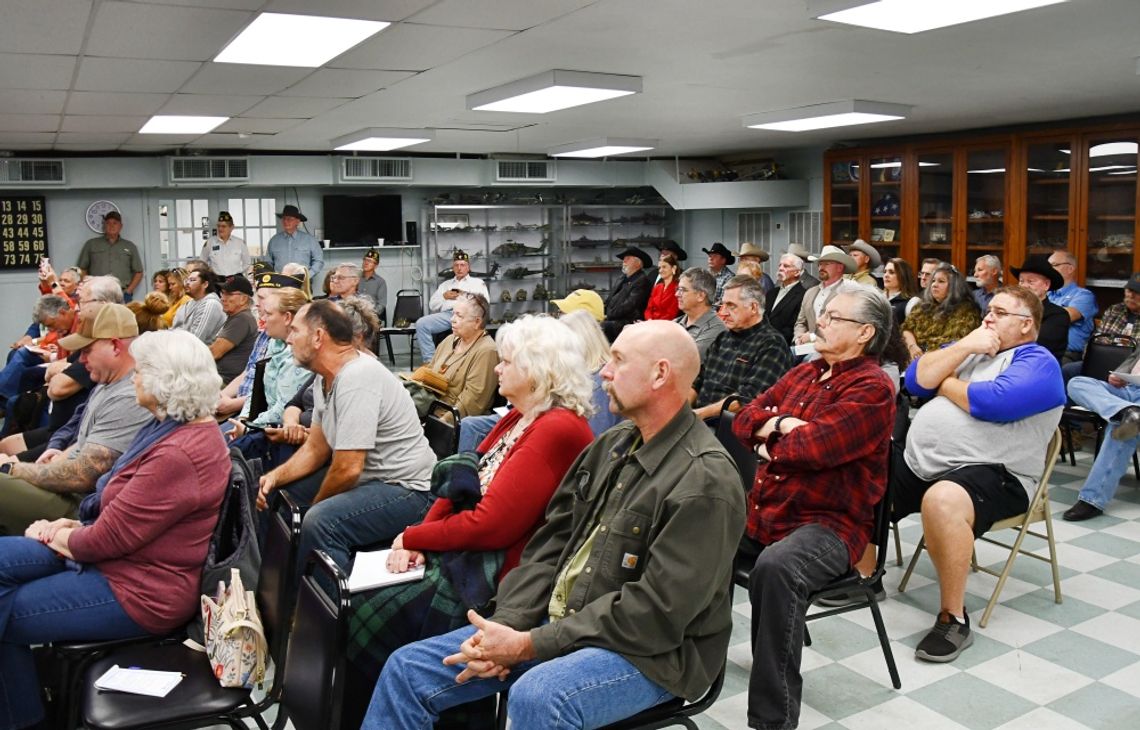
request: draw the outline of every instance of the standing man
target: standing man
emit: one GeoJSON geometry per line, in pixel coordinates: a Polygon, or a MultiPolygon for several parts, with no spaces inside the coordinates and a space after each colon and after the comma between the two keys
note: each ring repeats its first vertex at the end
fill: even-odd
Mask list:
{"type": "Polygon", "coordinates": [[[448,708],[510,689],[507,711],[511,727],[527,730],[570,726],[601,727],[678,696],[693,701],[707,689],[723,667],[732,624],[730,571],[746,515],[736,467],[712,434],[693,415],[686,400],[699,363],[692,339],[672,321],[647,321],[626,327],[613,346],[613,357],[602,371],[612,411],[629,418],[604,433],[578,457],[549,503],[547,519],[527,545],[520,562],[499,584],[494,615],[487,619],[470,610],[471,626],[404,646],[390,657],[378,682],[362,730],[404,730],[426,728],[448,708]]]}
{"type": "Polygon", "coordinates": [[[229,384],[234,378],[243,373],[258,336],[257,320],[251,311],[250,306],[253,295],[253,289],[248,279],[240,274],[228,277],[221,285],[221,306],[227,317],[217,336],[209,346],[211,354],[216,362],[218,372],[225,384],[229,384]]]}
{"type": "Polygon", "coordinates": [[[314,407],[308,438],[287,462],[261,477],[258,507],[264,510],[269,493],[281,487],[306,508],[298,554],[302,560],[314,549],[325,550],[340,567],[348,571],[353,554],[360,547],[394,539],[407,526],[422,520],[434,498],[428,490],[435,457],[424,435],[412,399],[395,375],[374,358],[363,354],[354,348],[352,322],[339,306],[326,300],[303,305],[291,322],[287,342],[297,363],[317,375],[313,385],[314,407]]]}
{"type": "Polygon", "coordinates": [[[373,248],[365,252],[362,262],[362,274],[359,284],[359,293],[369,297],[374,303],[379,317],[382,323],[386,323],[387,283],[379,274],[377,270],[380,257],[378,249],[373,248]]]}
{"type": "Polygon", "coordinates": [[[716,281],[706,269],[693,267],[684,272],[680,277],[676,293],[681,314],[675,321],[686,329],[696,344],[701,362],[704,362],[710,346],[722,332],[726,331],[724,321],[719,318],[712,306],[716,289],[716,281]]]}
{"type": "Polygon", "coordinates": [[[794,327],[799,315],[806,289],[801,281],[804,264],[803,260],[795,255],[788,253],[781,256],[777,268],[777,279],[780,287],[766,292],[765,316],[768,321],[791,345],[794,337],[794,327]]]}
{"type": "Polygon", "coordinates": [[[203,246],[200,257],[214,273],[222,277],[237,275],[247,275],[250,270],[250,256],[245,242],[240,238],[232,235],[234,224],[231,214],[226,211],[220,211],[216,223],[217,233],[209,238],[203,246]]]}
{"type": "Polygon", "coordinates": [[[806,291],[802,301],[800,311],[793,329],[796,345],[815,341],[817,321],[827,302],[838,290],[838,286],[844,279],[844,273],[852,273],[857,269],[853,258],[836,246],[828,245],[823,247],[820,255],[809,257],[818,264],[820,284],[806,291]]]}
{"type": "Polygon", "coordinates": [[[295,205],[286,205],[277,216],[281,221],[282,231],[276,234],[269,240],[266,249],[268,259],[274,271],[284,273],[284,266],[290,262],[305,266],[309,274],[309,281],[320,281],[318,276],[324,267],[323,253],[319,242],[308,231],[299,230],[299,225],[308,220],[295,205]]]}
{"type": "Polygon", "coordinates": [[[751,565],[748,587],[751,600],[753,664],[750,677],[747,714],[750,727],[795,728],[799,720],[802,684],[800,666],[808,595],[851,570],[872,538],[873,510],[886,490],[886,463],[895,410],[893,385],[880,365],[880,356],[888,344],[893,314],[885,297],[872,289],[852,287],[833,297],[819,319],[817,349],[822,358],[797,366],[741,410],[732,424],[735,437],[758,452],[760,462],[748,499],[748,524],[739,555],[751,565]]]}
{"type": "Polygon", "coordinates": [[[111,275],[118,279],[122,288],[124,301],[131,301],[135,290],[143,276],[143,265],[136,245],[127,239],[121,238],[122,220],[120,213],[113,210],[104,215],[104,232],[102,236],[87,240],[81,250],[76,264],[86,275],[95,276],[111,275]]]}
{"type": "Polygon", "coordinates": [[[1094,319],[1099,310],[1095,297],[1092,292],[1076,283],[1077,260],[1074,255],[1066,250],[1062,249],[1053,252],[1048,259],[1048,263],[1062,276],[1063,286],[1048,294],[1049,301],[1063,308],[1069,316],[1070,322],[1068,332],[1067,349],[1063,357],[1063,363],[1078,362],[1083,360],[1084,352],[1094,328],[1094,319]]]}
{"type": "Polygon", "coordinates": [[[465,251],[458,249],[453,253],[452,271],[453,277],[441,283],[429,299],[429,309],[431,313],[420,317],[415,323],[415,334],[423,362],[430,362],[435,352],[434,334],[449,331],[451,327],[451,312],[459,295],[464,292],[481,295],[489,301],[490,297],[486,284],[481,280],[470,276],[470,265],[469,256],[465,251]]]}
{"type": "Polygon", "coordinates": [[[355,264],[345,263],[336,266],[329,280],[329,301],[337,302],[347,297],[357,294],[361,278],[361,270],[355,264]]]}
{"type": "Polygon", "coordinates": [[[862,239],[856,239],[848,248],[848,253],[856,263],[856,272],[849,274],[848,278],[862,285],[879,288],[879,282],[874,278],[872,271],[882,265],[881,255],[875,248],[862,239]]]}
{"type": "Polygon", "coordinates": [[[184,284],[185,291],[191,300],[179,308],[174,318],[171,328],[185,330],[193,334],[208,345],[213,342],[226,320],[226,314],[218,296],[213,290],[215,285],[214,278],[209,271],[195,270],[187,274],[184,284]]]}
{"type": "Polygon", "coordinates": [[[976,261],[973,274],[978,287],[973,291],[973,296],[980,310],[984,313],[993,297],[996,289],[1000,287],[1002,282],[1002,269],[1000,259],[993,255],[982,255],[976,261]]]}
{"type": "MultiPolygon", "coordinates": [[[[768,261],[770,257],[769,253],[750,242],[745,242],[740,245],[740,250],[734,255],[741,263],[752,262],[759,266],[768,261]]],[[[775,284],[766,272],[762,272],[760,279],[765,295],[776,288],[775,284]]]]}
{"type": "Polygon", "coordinates": [[[719,306],[725,285],[734,275],[733,271],[727,267],[735,262],[735,256],[720,242],[715,242],[711,248],[701,249],[707,256],[708,268],[715,278],[717,283],[714,306],[719,306]]]}
{"type": "Polygon", "coordinates": [[[605,318],[602,323],[602,327],[608,339],[613,342],[626,325],[642,319],[652,290],[652,283],[644,270],[653,264],[650,258],[644,251],[636,247],[630,247],[615,255],[622,261],[622,277],[607,298],[605,302],[605,318]]]}
{"type": "Polygon", "coordinates": [[[1048,300],[1048,294],[1061,288],[1063,280],[1059,272],[1048,264],[1043,256],[1030,256],[1020,268],[1012,267],[1011,271],[1018,280],[1019,285],[1029,290],[1038,296],[1042,303],[1043,310],[1036,341],[1048,350],[1061,362],[1067,348],[1070,317],[1064,308],[1048,300]]]}

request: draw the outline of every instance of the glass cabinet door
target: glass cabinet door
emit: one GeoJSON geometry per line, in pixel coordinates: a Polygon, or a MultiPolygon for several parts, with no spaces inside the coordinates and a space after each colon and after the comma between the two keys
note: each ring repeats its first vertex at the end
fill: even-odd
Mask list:
{"type": "Polygon", "coordinates": [[[830,215],[831,229],[825,237],[826,241],[836,244],[844,244],[852,242],[859,237],[859,218],[860,184],[864,171],[862,163],[859,158],[844,160],[832,161],[830,174],[831,206],[830,215]]]}
{"type": "Polygon", "coordinates": [[[1103,280],[1125,281],[1130,277],[1133,269],[1134,238],[1136,227],[1136,202],[1138,145],[1135,137],[1092,141],[1088,146],[1087,219],[1087,244],[1086,281],[1096,284],[1103,280]]]}
{"type": "Polygon", "coordinates": [[[869,162],[871,219],[870,241],[884,259],[898,256],[900,240],[902,173],[902,159],[898,156],[893,157],[873,158],[869,162]]]}
{"type": "Polygon", "coordinates": [[[1007,171],[1007,152],[1003,149],[971,151],[967,153],[966,206],[966,226],[967,268],[972,267],[974,259],[983,254],[995,254],[1001,256],[1005,240],[1006,187],[1007,171]]]}
{"type": "Polygon", "coordinates": [[[925,258],[936,258],[950,262],[953,236],[953,153],[918,154],[919,219],[918,224],[918,264],[925,258]]]}
{"type": "Polygon", "coordinates": [[[1027,149],[1027,180],[1026,207],[1027,211],[1026,232],[1027,254],[1048,254],[1054,250],[1069,247],[1071,164],[1071,143],[1067,141],[1030,144],[1027,149]]]}

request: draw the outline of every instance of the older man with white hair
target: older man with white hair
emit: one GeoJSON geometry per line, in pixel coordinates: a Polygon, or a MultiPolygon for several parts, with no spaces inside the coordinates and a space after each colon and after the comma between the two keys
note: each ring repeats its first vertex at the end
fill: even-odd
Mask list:
{"type": "Polygon", "coordinates": [[[778,288],[770,290],[766,293],[765,316],[769,323],[791,344],[794,338],[794,327],[799,315],[802,302],[807,290],[801,281],[805,262],[794,254],[786,253],[780,257],[777,269],[778,288]]]}

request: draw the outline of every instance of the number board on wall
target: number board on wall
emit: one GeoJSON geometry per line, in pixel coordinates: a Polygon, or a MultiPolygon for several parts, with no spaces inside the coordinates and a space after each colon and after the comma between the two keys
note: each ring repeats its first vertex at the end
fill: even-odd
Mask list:
{"type": "Polygon", "coordinates": [[[48,247],[46,231],[46,211],[45,198],[41,196],[18,196],[0,195],[0,271],[11,270],[33,270],[38,268],[41,256],[48,256],[48,247]]]}

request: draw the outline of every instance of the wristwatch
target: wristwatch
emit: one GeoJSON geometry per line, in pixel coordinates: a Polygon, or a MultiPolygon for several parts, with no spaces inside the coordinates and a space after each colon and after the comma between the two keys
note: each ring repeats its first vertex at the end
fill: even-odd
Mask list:
{"type": "Polygon", "coordinates": [[[14,462],[6,462],[1,464],[0,465],[0,474],[10,475],[14,462]]]}

